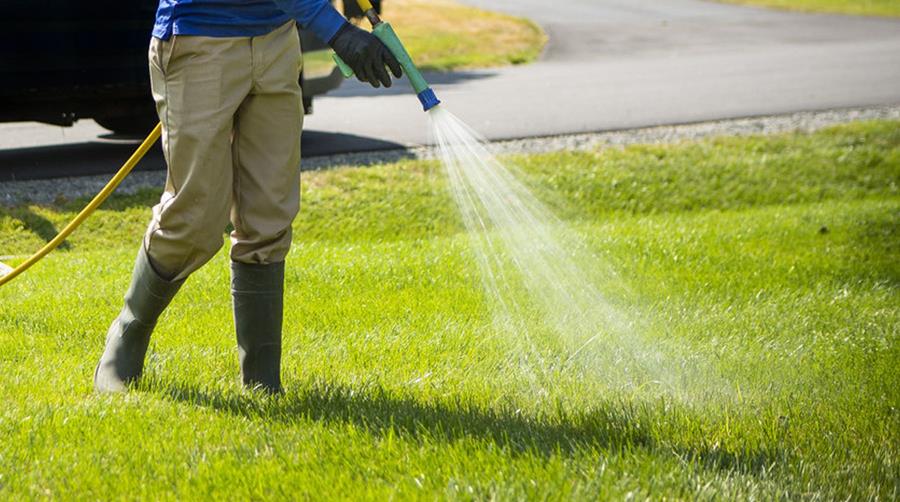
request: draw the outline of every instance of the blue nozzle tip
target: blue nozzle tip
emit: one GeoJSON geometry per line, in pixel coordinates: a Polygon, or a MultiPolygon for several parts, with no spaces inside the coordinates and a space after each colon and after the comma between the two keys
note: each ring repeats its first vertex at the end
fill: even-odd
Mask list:
{"type": "Polygon", "coordinates": [[[427,111],[441,103],[440,101],[436,96],[434,92],[431,88],[427,88],[421,92],[417,96],[422,104],[424,111],[427,111]]]}

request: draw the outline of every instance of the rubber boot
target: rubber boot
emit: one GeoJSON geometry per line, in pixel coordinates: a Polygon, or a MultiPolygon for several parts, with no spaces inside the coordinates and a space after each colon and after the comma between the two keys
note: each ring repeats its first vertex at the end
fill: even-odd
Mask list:
{"type": "Polygon", "coordinates": [[[131,284],[124,298],[124,305],[121,311],[108,330],[105,349],[95,370],[94,383],[96,392],[121,392],[127,390],[127,385],[141,375],[151,334],[161,313],[168,305],[185,280],[168,281],[159,276],[152,266],[142,245],[135,263],[131,284]]]}
{"type": "Polygon", "coordinates": [[[232,262],[232,285],[233,307],[242,381],[245,386],[273,393],[281,393],[280,370],[282,330],[284,268],[284,262],[269,264],[249,264],[232,262]]]}

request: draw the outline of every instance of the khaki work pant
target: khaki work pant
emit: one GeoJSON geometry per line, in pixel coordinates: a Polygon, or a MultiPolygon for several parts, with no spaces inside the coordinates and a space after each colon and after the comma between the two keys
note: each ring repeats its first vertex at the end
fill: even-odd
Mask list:
{"type": "Polygon", "coordinates": [[[300,138],[303,117],[301,91],[297,80],[302,61],[297,30],[293,21],[264,36],[227,38],[173,35],[167,42],[152,38],[149,54],[152,91],[162,125],[162,144],[168,167],[166,186],[144,238],[144,246],[158,272],[169,279],[183,279],[208,261],[223,245],[225,229],[229,221],[233,224],[231,260],[255,265],[283,262],[291,243],[291,224],[299,209],[300,161],[300,138]]]}

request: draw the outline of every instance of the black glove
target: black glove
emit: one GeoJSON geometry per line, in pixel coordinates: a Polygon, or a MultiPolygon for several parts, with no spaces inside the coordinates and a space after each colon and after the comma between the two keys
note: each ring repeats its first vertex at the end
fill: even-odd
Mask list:
{"type": "Polygon", "coordinates": [[[354,72],[359,80],[367,82],[377,88],[382,84],[386,87],[391,87],[391,78],[385,66],[389,67],[394,76],[398,78],[402,75],[402,70],[398,61],[382,42],[372,34],[349,23],[345,23],[330,41],[329,44],[335,52],[354,72]]]}

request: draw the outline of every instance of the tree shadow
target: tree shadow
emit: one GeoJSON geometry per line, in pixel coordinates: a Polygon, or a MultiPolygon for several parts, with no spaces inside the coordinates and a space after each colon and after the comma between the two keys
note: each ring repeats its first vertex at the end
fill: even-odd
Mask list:
{"type": "Polygon", "coordinates": [[[311,420],[331,424],[351,424],[379,439],[390,435],[415,441],[434,440],[448,442],[469,439],[489,442],[514,455],[535,454],[546,457],[562,454],[567,456],[605,450],[618,451],[638,449],[657,452],[662,456],[676,455],[684,463],[694,463],[703,468],[763,474],[777,459],[784,460],[785,453],[758,446],[732,451],[713,445],[694,447],[679,446],[675,438],[670,443],[653,432],[651,421],[659,418],[648,414],[646,408],[617,405],[598,406],[586,412],[565,413],[560,410],[555,417],[531,416],[511,406],[499,409],[488,408],[459,399],[449,403],[421,401],[412,397],[396,395],[380,387],[354,388],[341,385],[319,384],[272,398],[267,398],[253,392],[223,392],[175,382],[155,379],[144,384],[144,389],[180,403],[201,407],[247,419],[291,424],[301,420],[311,420]]]}
{"type": "MultiPolygon", "coordinates": [[[[32,232],[45,242],[51,241],[60,232],[50,220],[35,212],[28,206],[21,206],[13,208],[7,208],[0,206],[0,215],[8,216],[21,222],[25,230],[32,232]]],[[[56,249],[67,250],[71,247],[68,241],[63,241],[56,249]]]]}

